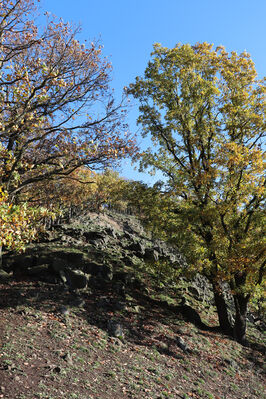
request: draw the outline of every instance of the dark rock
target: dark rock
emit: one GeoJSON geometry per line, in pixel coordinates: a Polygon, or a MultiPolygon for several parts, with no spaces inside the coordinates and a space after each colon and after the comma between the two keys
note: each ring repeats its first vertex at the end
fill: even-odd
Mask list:
{"type": "Polygon", "coordinates": [[[64,285],[65,283],[65,286],[68,282],[66,275],[64,271],[65,270],[59,270],[58,273],[60,278],[64,285]]]}
{"type": "Polygon", "coordinates": [[[114,292],[115,292],[119,295],[124,297],[126,292],[126,287],[125,283],[124,283],[121,281],[117,281],[114,285],[113,283],[113,288],[114,292]]]}
{"type": "Polygon", "coordinates": [[[51,268],[49,264],[44,264],[42,265],[28,268],[27,270],[27,274],[31,276],[39,276],[48,272],[51,272],[51,268]]]}
{"type": "Polygon", "coordinates": [[[84,273],[93,275],[97,275],[99,272],[99,268],[100,270],[101,266],[99,263],[93,262],[86,262],[83,267],[83,269],[84,273]]]}
{"type": "Polygon", "coordinates": [[[189,287],[188,286],[188,290],[191,295],[196,299],[199,299],[201,295],[198,288],[197,288],[193,286],[189,287]]]}
{"type": "Polygon", "coordinates": [[[136,278],[135,278],[131,280],[129,284],[130,287],[134,289],[143,289],[143,290],[145,289],[145,285],[140,279],[136,278]]]}
{"type": "Polygon", "coordinates": [[[3,256],[2,261],[2,268],[8,273],[16,269],[21,269],[19,270],[24,271],[31,267],[35,266],[36,264],[36,258],[33,254],[29,254],[25,253],[24,254],[16,255],[7,255],[3,256]]]}
{"type": "Polygon", "coordinates": [[[83,234],[83,230],[80,228],[75,228],[69,225],[62,224],[64,225],[58,225],[53,227],[57,230],[63,232],[63,234],[76,238],[78,238],[83,234]]]}
{"type": "Polygon", "coordinates": [[[71,305],[72,304],[74,306],[81,308],[85,305],[85,300],[83,298],[77,297],[72,301],[71,305]]]}
{"type": "Polygon", "coordinates": [[[98,307],[106,310],[110,310],[112,307],[112,305],[110,303],[110,299],[108,298],[101,298],[97,303],[97,305],[98,307]]]}
{"type": "Polygon", "coordinates": [[[16,270],[23,275],[24,271],[38,279],[47,279],[52,282],[61,281],[71,289],[82,289],[88,287],[88,280],[91,288],[95,287],[104,288],[113,280],[117,282],[122,281],[124,285],[120,285],[119,292],[124,296],[125,286],[129,285],[133,288],[141,288],[141,282],[135,278],[133,273],[129,276],[116,274],[116,270],[120,270],[149,261],[153,262],[159,259],[165,259],[174,264],[179,262],[178,252],[170,248],[161,241],[151,241],[148,234],[144,235],[142,225],[133,217],[110,213],[102,220],[100,214],[97,221],[90,213],[81,216],[70,224],[57,225],[47,234],[43,237],[45,242],[30,244],[24,254],[3,254],[3,269],[8,272],[16,270]],[[114,222],[117,227],[117,231],[113,226],[114,222]],[[110,217],[110,227],[107,221],[110,217]]]}
{"type": "Polygon", "coordinates": [[[68,286],[72,289],[74,290],[77,289],[82,289],[86,288],[88,284],[88,280],[86,275],[79,271],[75,271],[68,269],[66,269],[65,272],[66,277],[68,286]]]}
{"type": "Polygon", "coordinates": [[[59,309],[59,312],[65,316],[69,315],[69,309],[67,307],[63,306],[62,305],[59,309]]]}
{"type": "Polygon", "coordinates": [[[176,340],[177,345],[186,353],[191,351],[189,347],[181,337],[177,337],[176,340]]]}
{"type": "Polygon", "coordinates": [[[98,276],[98,278],[100,278],[108,280],[112,280],[113,275],[111,266],[109,266],[105,264],[101,264],[94,262],[86,262],[85,264],[84,262],[83,271],[84,273],[89,274],[93,276],[98,276]]]}
{"type": "Polygon", "coordinates": [[[135,233],[135,231],[129,223],[128,221],[125,221],[123,225],[123,227],[124,233],[128,233],[133,234],[135,233]]]}
{"type": "Polygon", "coordinates": [[[68,353],[66,353],[62,355],[61,358],[66,361],[69,365],[73,365],[73,361],[71,355],[68,353]]]}
{"type": "Polygon", "coordinates": [[[134,265],[134,261],[133,261],[132,257],[128,256],[124,256],[123,258],[122,256],[122,262],[127,266],[132,266],[134,265]]]}
{"type": "Polygon", "coordinates": [[[124,236],[127,240],[131,241],[135,241],[136,238],[134,237],[136,236],[132,235],[134,234],[127,231],[124,231],[124,236]]]}
{"type": "Polygon", "coordinates": [[[127,306],[126,303],[127,302],[123,302],[117,301],[118,302],[114,302],[112,305],[112,308],[115,310],[121,311],[125,310],[127,306]]]}
{"type": "Polygon", "coordinates": [[[53,372],[58,373],[58,374],[61,373],[62,369],[61,367],[57,366],[53,368],[53,372]]]}
{"type": "Polygon", "coordinates": [[[112,237],[113,238],[117,238],[117,234],[115,230],[111,227],[107,227],[109,228],[105,228],[105,231],[107,235],[112,237]]]}
{"type": "Polygon", "coordinates": [[[234,369],[237,370],[239,369],[239,367],[236,361],[232,359],[224,358],[223,360],[226,365],[228,365],[234,369]]]}
{"type": "Polygon", "coordinates": [[[177,306],[176,309],[179,312],[183,315],[184,319],[192,323],[196,326],[203,329],[208,329],[208,325],[207,327],[201,320],[201,318],[197,311],[189,305],[186,304],[186,299],[184,298],[182,298],[181,305],[177,306]]]}
{"type": "Polygon", "coordinates": [[[0,270],[0,282],[3,283],[7,283],[9,280],[11,276],[10,275],[10,274],[5,271],[1,269],[0,270]]]}
{"type": "Polygon", "coordinates": [[[105,239],[107,238],[105,233],[104,232],[92,231],[86,231],[83,233],[83,237],[84,236],[86,240],[94,240],[105,239]]]}
{"type": "Polygon", "coordinates": [[[91,276],[90,280],[89,281],[89,288],[90,286],[93,290],[95,288],[103,290],[107,289],[108,285],[109,284],[107,280],[101,277],[103,276],[100,275],[96,275],[98,276],[91,276]]]}
{"type": "Polygon", "coordinates": [[[123,341],[122,343],[121,339],[113,337],[109,339],[111,340],[111,342],[116,346],[121,347],[123,345],[123,341]]]}
{"type": "Polygon", "coordinates": [[[128,284],[131,280],[132,282],[132,278],[134,278],[134,275],[131,273],[130,273],[123,271],[118,271],[120,272],[115,272],[113,275],[113,280],[114,282],[118,282],[119,281],[125,283],[123,284],[128,284]]]}
{"type": "Polygon", "coordinates": [[[124,332],[121,324],[116,321],[111,319],[112,320],[108,320],[107,327],[109,335],[110,335],[117,338],[123,339],[124,337],[124,332]]]}
{"type": "Polygon", "coordinates": [[[125,248],[131,251],[136,252],[137,256],[142,257],[145,255],[145,247],[142,243],[138,242],[134,243],[134,242],[130,244],[125,248]]]}
{"type": "Polygon", "coordinates": [[[145,248],[144,258],[146,261],[155,262],[159,260],[159,254],[155,249],[151,248],[145,248]]]}

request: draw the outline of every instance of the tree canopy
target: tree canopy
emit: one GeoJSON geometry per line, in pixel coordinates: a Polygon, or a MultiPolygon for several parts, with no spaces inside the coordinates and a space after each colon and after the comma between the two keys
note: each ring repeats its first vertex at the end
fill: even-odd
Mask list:
{"type": "Polygon", "coordinates": [[[1,182],[9,192],[15,193],[25,187],[38,181],[50,179],[56,175],[67,175],[83,164],[94,169],[116,164],[118,160],[133,153],[136,145],[129,135],[124,120],[126,109],[124,102],[116,104],[110,87],[111,73],[111,65],[102,55],[101,46],[96,43],[82,44],[77,39],[79,28],[55,19],[49,19],[43,28],[37,27],[34,19],[36,15],[36,2],[32,0],[5,0],[0,3],[1,22],[0,27],[0,102],[1,106],[0,127],[0,142],[3,149],[1,155],[1,182]]]}
{"type": "Polygon", "coordinates": [[[155,146],[141,154],[141,169],[149,167],[161,170],[168,179],[168,190],[177,198],[176,213],[195,242],[190,249],[190,261],[203,273],[208,276],[213,285],[216,303],[221,327],[228,333],[231,329],[222,292],[222,282],[229,282],[234,299],[236,311],[234,333],[241,342],[245,339],[245,318],[248,300],[262,282],[265,265],[265,243],[262,219],[265,188],[263,144],[265,133],[265,80],[258,79],[254,64],[246,52],[239,55],[235,52],[229,53],[221,46],[215,49],[209,43],[199,43],[194,46],[177,44],[172,50],[156,44],[150,61],[143,77],[137,77],[135,83],[130,85],[128,92],[140,101],[140,115],[138,121],[142,126],[143,137],[149,135],[155,146]]]}
{"type": "Polygon", "coordinates": [[[102,56],[102,46],[96,42],[81,43],[77,40],[81,29],[54,17],[47,16],[46,24],[42,26],[38,22],[38,0],[2,0],[0,4],[0,230],[0,248],[22,249],[26,242],[35,237],[38,229],[38,222],[40,218],[51,214],[51,198],[53,198],[54,211],[59,210],[62,202],[67,202],[67,193],[71,193],[70,203],[81,188],[76,186],[75,194],[71,192],[70,184],[66,185],[64,193],[59,190],[60,183],[66,183],[65,177],[73,182],[78,180],[82,174],[88,177],[92,171],[116,165],[120,159],[133,154],[136,150],[135,140],[130,136],[125,120],[127,105],[124,97],[116,104],[110,85],[112,68],[110,62],[102,56]],[[60,192],[62,196],[55,206],[55,196],[60,192]],[[45,211],[41,205],[48,206],[45,211]]]}

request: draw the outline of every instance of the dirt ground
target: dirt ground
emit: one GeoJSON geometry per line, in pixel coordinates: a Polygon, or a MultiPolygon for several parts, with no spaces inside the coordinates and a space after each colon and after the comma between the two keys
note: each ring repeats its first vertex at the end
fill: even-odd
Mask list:
{"type": "MultiPolygon", "coordinates": [[[[264,350],[261,333],[249,326],[250,347],[244,347],[215,331],[203,331],[184,320],[165,305],[151,301],[136,290],[127,294],[123,301],[107,288],[89,293],[83,293],[78,298],[66,290],[63,286],[22,279],[18,281],[11,278],[0,283],[0,398],[13,399],[75,399],[157,399],[161,398],[242,399],[264,398],[265,375],[263,372],[264,350]],[[107,329],[111,319],[123,329],[123,334],[118,337],[111,336],[107,329]],[[180,338],[187,349],[180,347],[180,338]]],[[[208,323],[217,323],[215,313],[210,313],[204,317],[209,317],[208,323]]]]}

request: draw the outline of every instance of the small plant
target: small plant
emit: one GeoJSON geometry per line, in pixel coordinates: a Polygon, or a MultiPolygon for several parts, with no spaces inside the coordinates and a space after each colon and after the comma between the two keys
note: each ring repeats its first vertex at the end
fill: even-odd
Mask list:
{"type": "Polygon", "coordinates": [[[169,381],[174,377],[170,374],[168,374],[164,376],[167,381],[169,381]]]}
{"type": "Polygon", "coordinates": [[[117,376],[116,372],[111,370],[112,371],[110,371],[106,374],[108,377],[115,378],[117,376]]]}
{"type": "Polygon", "coordinates": [[[233,391],[237,391],[239,389],[237,385],[235,383],[231,383],[231,388],[233,391]]]}
{"type": "Polygon", "coordinates": [[[86,352],[84,353],[90,352],[90,349],[84,346],[79,346],[78,349],[82,352],[86,352]]]}

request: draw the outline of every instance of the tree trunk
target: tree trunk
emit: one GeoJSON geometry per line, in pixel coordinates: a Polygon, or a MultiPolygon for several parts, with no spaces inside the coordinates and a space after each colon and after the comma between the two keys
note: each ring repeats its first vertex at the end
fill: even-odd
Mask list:
{"type": "Polygon", "coordinates": [[[220,328],[221,328],[222,332],[228,335],[232,335],[233,333],[233,329],[231,323],[230,323],[227,309],[227,305],[224,298],[222,290],[220,286],[217,282],[212,282],[214,297],[215,303],[217,310],[220,328]]]}
{"type": "Polygon", "coordinates": [[[246,344],[246,320],[249,297],[242,294],[236,294],[232,297],[234,298],[235,310],[235,314],[234,333],[235,339],[239,342],[244,345],[246,344]]]}

